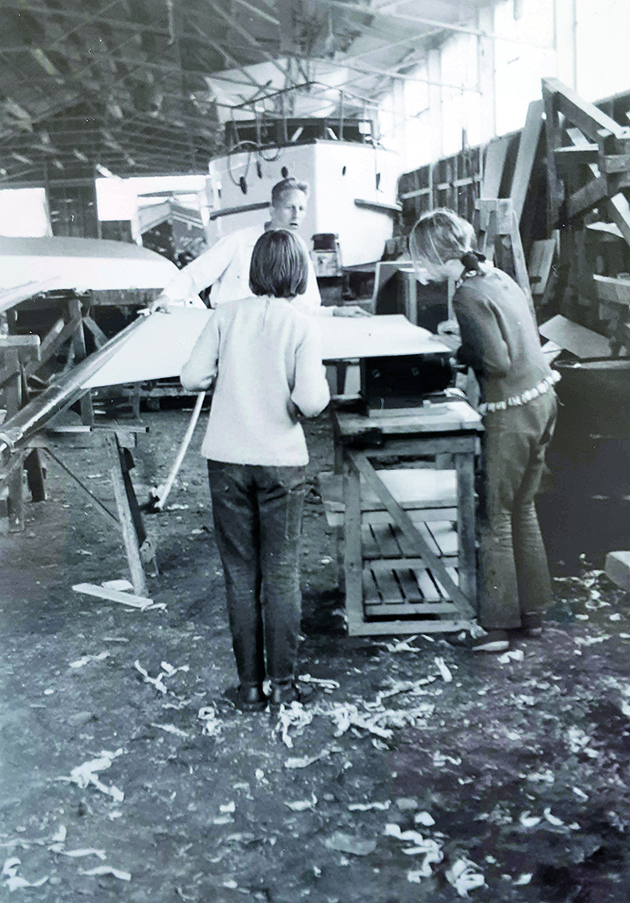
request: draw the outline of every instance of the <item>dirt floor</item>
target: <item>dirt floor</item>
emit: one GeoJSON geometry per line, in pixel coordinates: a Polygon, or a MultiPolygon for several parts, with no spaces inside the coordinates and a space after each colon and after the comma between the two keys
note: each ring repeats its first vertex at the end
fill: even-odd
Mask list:
{"type": "MultiPolygon", "coordinates": [[[[203,461],[191,451],[164,513],[144,516],[146,527],[157,539],[160,576],[148,578],[156,607],[142,611],[74,592],[73,585],[126,578],[126,561],[117,535],[60,470],[49,466],[47,502],[28,505],[25,533],[0,536],[1,682],[0,899],[71,903],[86,899],[148,903],[255,901],[333,903],[444,903],[467,897],[483,903],[627,902],[630,895],[630,600],[585,558],[574,572],[554,561],[556,600],[542,639],[517,641],[510,656],[476,656],[439,636],[349,638],[344,633],[343,602],[336,585],[335,545],[315,490],[306,507],[303,559],[304,618],[299,673],[321,681],[317,705],[276,716],[239,714],[224,693],[236,683],[203,461]]],[[[150,487],[165,478],[189,414],[176,408],[141,415],[150,430],[135,452],[134,482],[140,502],[148,500],[150,487]]],[[[65,455],[97,496],[111,500],[106,458],[98,449],[65,455]]],[[[308,426],[312,477],[332,465],[332,440],[326,415],[308,426]]]]}

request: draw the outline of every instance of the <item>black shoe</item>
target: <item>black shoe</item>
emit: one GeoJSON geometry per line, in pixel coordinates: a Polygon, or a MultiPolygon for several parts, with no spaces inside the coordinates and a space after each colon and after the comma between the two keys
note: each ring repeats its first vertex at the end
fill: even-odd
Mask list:
{"type": "Polygon", "coordinates": [[[542,636],[543,631],[543,623],[542,614],[538,612],[524,612],[521,614],[522,634],[523,636],[533,638],[542,636]]]}
{"type": "Polygon", "coordinates": [[[268,700],[270,709],[273,713],[279,711],[281,705],[289,705],[293,702],[299,702],[303,705],[309,704],[316,697],[316,689],[311,686],[300,686],[294,681],[279,683],[272,683],[271,688],[271,692],[268,700]]]}
{"type": "Polygon", "coordinates": [[[256,686],[252,687],[239,687],[237,691],[235,704],[238,709],[244,712],[257,712],[264,711],[267,706],[267,698],[264,693],[262,686],[256,686]]]}

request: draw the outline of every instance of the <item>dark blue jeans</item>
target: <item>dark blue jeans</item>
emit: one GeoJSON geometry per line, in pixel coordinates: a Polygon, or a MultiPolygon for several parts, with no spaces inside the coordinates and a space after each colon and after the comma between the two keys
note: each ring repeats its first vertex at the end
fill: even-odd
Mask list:
{"type": "Polygon", "coordinates": [[[535,500],[544,470],[545,452],[552,438],[556,421],[557,405],[555,393],[550,391],[529,403],[488,414],[485,419],[483,483],[480,494],[480,554],[479,621],[487,629],[509,629],[521,627],[521,614],[542,611],[550,604],[552,592],[548,561],[535,505],[535,500]]]}
{"type": "Polygon", "coordinates": [[[240,684],[244,688],[260,685],[266,676],[278,683],[291,680],[295,673],[301,616],[300,565],[300,538],[305,489],[305,467],[245,465],[208,460],[208,467],[216,540],[224,570],[228,615],[240,684]]]}

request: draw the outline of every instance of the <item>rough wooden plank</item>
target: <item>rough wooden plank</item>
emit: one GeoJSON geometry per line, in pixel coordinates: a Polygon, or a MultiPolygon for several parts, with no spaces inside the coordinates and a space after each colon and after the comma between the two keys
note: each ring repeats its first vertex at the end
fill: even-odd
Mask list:
{"type": "MultiPolygon", "coordinates": [[[[454,508],[409,509],[409,515],[414,523],[421,522],[441,521],[447,519],[456,519],[458,509],[454,508]]],[[[363,512],[361,517],[363,528],[368,525],[375,526],[392,523],[392,517],[386,509],[379,511],[373,511],[363,512]]],[[[344,523],[344,511],[331,511],[324,509],[328,526],[335,528],[342,527],[344,523]]]]}
{"type": "Polygon", "coordinates": [[[452,617],[448,619],[423,619],[389,620],[362,622],[351,625],[348,622],[348,635],[355,636],[405,635],[423,633],[436,633],[458,632],[471,629],[471,620],[462,618],[456,619],[452,617]]]}
{"type": "Polygon", "coordinates": [[[582,99],[576,91],[555,78],[545,78],[541,81],[544,89],[555,95],[558,110],[566,116],[569,121],[573,123],[589,138],[593,141],[598,141],[602,130],[608,131],[613,135],[620,138],[624,138],[627,130],[593,104],[582,99]]]}
{"type": "Polygon", "coordinates": [[[369,606],[382,604],[373,572],[369,568],[365,568],[362,575],[364,613],[368,606],[369,606]]]}
{"type": "MultiPolygon", "coordinates": [[[[398,469],[379,470],[379,477],[403,508],[408,509],[451,507],[456,503],[457,491],[456,474],[454,470],[444,470],[438,471],[426,468],[402,468],[398,469]]],[[[332,511],[343,511],[342,482],[341,475],[325,472],[318,475],[319,488],[325,507],[332,511]]],[[[363,480],[361,482],[361,510],[365,511],[386,509],[378,495],[363,480]]]]}
{"type": "Polygon", "coordinates": [[[423,602],[424,600],[413,574],[410,568],[399,569],[395,568],[394,572],[396,576],[407,604],[412,605],[416,605],[423,602]]]}
{"type": "Polygon", "coordinates": [[[605,573],[616,585],[626,591],[630,591],[630,551],[614,551],[607,554],[605,564],[605,573]]]}
{"type": "Polygon", "coordinates": [[[608,181],[605,176],[601,176],[592,179],[585,185],[570,195],[567,201],[567,214],[570,220],[577,217],[598,204],[604,198],[609,194],[608,181]]]}
{"type": "Polygon", "coordinates": [[[605,208],[609,216],[614,223],[620,230],[626,242],[630,245],[630,204],[624,194],[618,193],[606,201],[605,208]]]}
{"type": "Polygon", "coordinates": [[[601,358],[610,357],[610,344],[607,338],[560,315],[556,315],[544,324],[539,327],[540,334],[545,338],[554,342],[582,359],[592,358],[601,358]]]}
{"type": "Polygon", "coordinates": [[[490,141],[486,149],[484,162],[483,177],[481,182],[480,195],[481,198],[498,198],[501,184],[503,171],[510,142],[510,136],[503,136],[490,141]]]}
{"type": "Polygon", "coordinates": [[[346,597],[345,601],[349,632],[354,631],[357,625],[363,621],[363,575],[361,529],[361,498],[359,476],[355,471],[344,475],[344,500],[345,504],[344,525],[344,568],[346,597]]]}
{"type": "Polygon", "coordinates": [[[596,294],[598,301],[610,302],[621,305],[630,306],[630,279],[624,279],[602,276],[593,273],[596,294]]]}
{"type": "Polygon", "coordinates": [[[425,568],[413,569],[414,576],[417,582],[419,588],[423,596],[426,600],[435,602],[439,600],[448,599],[448,595],[440,591],[440,588],[432,578],[431,574],[425,568]]]}
{"type": "Polygon", "coordinates": [[[463,616],[468,617],[472,616],[472,608],[471,603],[453,579],[452,575],[429,546],[425,539],[412,522],[408,514],[398,503],[381,481],[364,454],[354,451],[350,453],[350,461],[364,477],[368,483],[377,493],[394,519],[412,542],[416,542],[418,550],[440,582],[447,590],[450,596],[458,605],[463,616]]]}
{"type": "Polygon", "coordinates": [[[140,554],[140,544],[133,513],[130,507],[121,460],[119,445],[116,436],[111,434],[104,437],[104,441],[108,452],[110,465],[110,474],[114,490],[120,523],[122,531],[128,563],[135,592],[142,596],[146,595],[147,587],[145,575],[140,554]]]}
{"type": "Polygon", "coordinates": [[[376,558],[380,556],[380,549],[375,537],[374,528],[370,525],[362,525],[361,536],[363,555],[366,558],[376,558]]]}
{"type": "Polygon", "coordinates": [[[543,98],[545,113],[545,125],[547,152],[547,232],[551,233],[558,225],[560,206],[562,202],[562,186],[558,177],[555,153],[555,149],[561,145],[561,138],[558,109],[556,103],[556,97],[554,91],[545,86],[545,80],[543,80],[543,98]]]}
{"type": "Polygon", "coordinates": [[[134,608],[143,609],[153,604],[153,600],[148,597],[120,591],[100,586],[87,583],[80,583],[71,587],[74,591],[111,601],[127,605],[134,608]]]}
{"type": "Polygon", "coordinates": [[[371,618],[382,616],[380,617],[422,616],[433,617],[437,615],[443,615],[452,616],[457,614],[456,608],[452,602],[433,603],[421,602],[407,602],[399,604],[395,603],[371,605],[365,614],[371,618]]]}
{"type": "Polygon", "coordinates": [[[459,539],[458,532],[453,523],[449,522],[437,522],[430,525],[426,525],[427,532],[430,534],[438,549],[441,557],[457,557],[459,549],[459,539]]]}
{"type": "Polygon", "coordinates": [[[400,586],[391,569],[384,571],[373,571],[373,576],[376,583],[381,600],[385,605],[392,604],[399,604],[405,601],[400,586]]]}
{"type": "Polygon", "coordinates": [[[543,100],[536,100],[529,103],[525,124],[521,132],[517,156],[510,194],[517,220],[521,219],[537,150],[543,125],[543,100]]]}
{"type": "Polygon", "coordinates": [[[532,293],[535,298],[542,297],[544,294],[550,278],[553,263],[556,252],[557,243],[555,238],[537,240],[532,243],[528,265],[528,275],[532,293]]]}
{"type": "Polygon", "coordinates": [[[570,171],[575,165],[590,164],[598,164],[599,149],[597,144],[586,143],[584,146],[576,146],[556,147],[554,150],[555,161],[558,167],[570,171]]]}
{"type": "MultiPolygon", "coordinates": [[[[400,545],[397,541],[393,532],[391,523],[377,528],[373,528],[376,541],[379,548],[379,557],[384,558],[397,558],[401,557],[400,545]]],[[[364,547],[364,558],[367,552],[364,547]]]]}

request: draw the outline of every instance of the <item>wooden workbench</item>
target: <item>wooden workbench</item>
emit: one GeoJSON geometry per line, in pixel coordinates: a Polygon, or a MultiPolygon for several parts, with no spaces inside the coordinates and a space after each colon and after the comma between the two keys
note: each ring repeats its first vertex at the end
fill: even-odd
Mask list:
{"type": "Polygon", "coordinates": [[[474,484],[475,460],[480,448],[481,416],[463,399],[454,398],[403,411],[364,416],[337,409],[332,412],[335,436],[335,473],[320,475],[320,486],[328,521],[343,530],[343,581],[345,589],[347,623],[349,635],[368,635],[458,631],[469,627],[476,614],[475,495],[474,484]]]}

